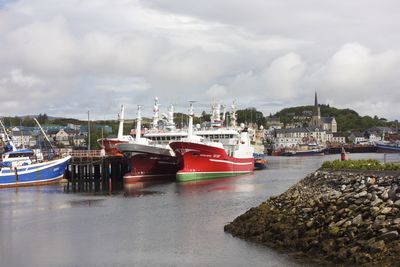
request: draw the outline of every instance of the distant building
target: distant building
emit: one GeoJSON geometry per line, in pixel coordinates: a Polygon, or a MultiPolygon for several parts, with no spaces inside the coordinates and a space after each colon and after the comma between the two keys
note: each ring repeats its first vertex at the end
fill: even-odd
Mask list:
{"type": "Polygon", "coordinates": [[[336,133],[337,131],[337,123],[334,117],[321,117],[321,113],[317,98],[317,94],[315,91],[314,111],[310,124],[310,126],[319,128],[320,129],[331,132],[332,133],[336,133]]]}
{"type": "Polygon", "coordinates": [[[368,143],[369,140],[368,139],[364,133],[358,132],[354,132],[350,134],[348,138],[350,142],[352,142],[354,144],[363,144],[368,143]]]}
{"type": "Polygon", "coordinates": [[[267,129],[280,129],[284,127],[284,124],[281,122],[279,117],[278,117],[268,116],[270,117],[266,117],[266,125],[267,129]]]}

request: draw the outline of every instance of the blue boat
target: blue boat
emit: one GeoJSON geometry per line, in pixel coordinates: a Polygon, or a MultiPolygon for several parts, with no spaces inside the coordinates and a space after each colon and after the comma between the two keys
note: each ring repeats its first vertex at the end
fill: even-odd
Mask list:
{"type": "Polygon", "coordinates": [[[27,149],[16,149],[12,141],[7,134],[4,126],[0,119],[0,124],[2,127],[8,144],[4,147],[5,151],[1,156],[0,167],[0,188],[9,187],[41,185],[56,183],[62,180],[71,156],[68,156],[60,158],[53,158],[55,154],[52,148],[53,155],[49,155],[49,160],[40,160],[33,150],[27,149]]]}
{"type": "Polygon", "coordinates": [[[56,183],[62,180],[71,156],[63,157],[63,158],[40,162],[34,162],[32,161],[34,154],[32,150],[23,149],[25,150],[18,150],[6,152],[2,155],[2,161],[0,164],[0,188],[7,187],[42,185],[56,183]]]}
{"type": "Polygon", "coordinates": [[[400,143],[398,142],[391,142],[393,143],[385,142],[378,142],[380,143],[376,143],[377,151],[383,153],[400,153],[400,143]]]}

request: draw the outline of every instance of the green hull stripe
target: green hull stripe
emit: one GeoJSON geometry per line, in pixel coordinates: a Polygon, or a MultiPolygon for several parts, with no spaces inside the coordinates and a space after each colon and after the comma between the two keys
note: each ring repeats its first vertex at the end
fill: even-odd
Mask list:
{"type": "Polygon", "coordinates": [[[197,180],[202,180],[220,178],[241,175],[253,172],[251,171],[245,171],[241,172],[195,172],[177,173],[176,177],[177,181],[181,182],[197,180]]]}

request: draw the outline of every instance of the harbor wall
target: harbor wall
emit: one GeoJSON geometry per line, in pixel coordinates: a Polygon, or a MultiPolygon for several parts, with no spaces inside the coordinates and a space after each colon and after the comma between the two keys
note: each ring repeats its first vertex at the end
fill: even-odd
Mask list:
{"type": "Polygon", "coordinates": [[[400,171],[392,171],[376,172],[372,171],[334,171],[318,170],[303,179],[281,195],[270,198],[259,206],[251,209],[224,227],[226,231],[235,236],[275,248],[293,252],[307,259],[319,263],[370,266],[397,266],[400,259],[400,241],[399,237],[400,229],[400,171]]]}

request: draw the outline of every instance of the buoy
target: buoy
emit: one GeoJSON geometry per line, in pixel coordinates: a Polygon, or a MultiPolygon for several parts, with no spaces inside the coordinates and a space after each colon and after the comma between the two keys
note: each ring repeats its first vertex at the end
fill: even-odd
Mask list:
{"type": "Polygon", "coordinates": [[[341,161],[343,161],[347,160],[346,156],[346,152],[344,148],[345,147],[342,147],[341,154],[341,161]]]}

